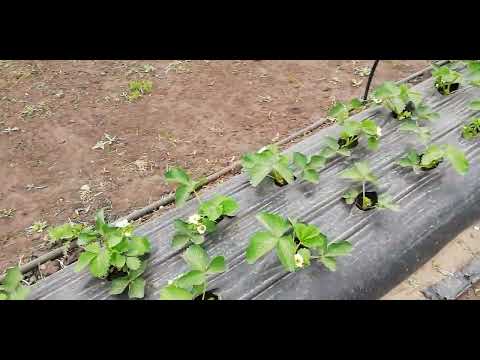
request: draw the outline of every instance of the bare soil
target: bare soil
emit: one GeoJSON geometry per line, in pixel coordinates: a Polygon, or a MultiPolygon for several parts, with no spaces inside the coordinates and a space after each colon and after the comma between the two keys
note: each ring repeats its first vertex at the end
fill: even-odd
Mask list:
{"type": "MultiPolygon", "coordinates": [[[[211,174],[232,163],[245,152],[257,149],[311,124],[315,116],[324,116],[334,99],[343,100],[362,96],[367,79],[357,71],[373,62],[344,60],[318,61],[229,61],[219,60],[171,61],[165,60],[135,61],[17,61],[1,60],[0,68],[0,272],[10,265],[27,261],[47,251],[46,230],[30,233],[28,229],[35,222],[44,221],[47,226],[58,225],[70,219],[74,221],[90,221],[97,208],[106,207],[114,219],[158,199],[171,190],[163,181],[163,172],[168,165],[180,165],[196,176],[211,174]],[[130,80],[144,79],[153,81],[153,92],[131,103],[125,97],[130,80]],[[102,149],[92,149],[107,133],[116,140],[102,149]]],[[[401,79],[429,65],[429,60],[382,61],[378,67],[374,85],[386,80],[401,79]]]]}

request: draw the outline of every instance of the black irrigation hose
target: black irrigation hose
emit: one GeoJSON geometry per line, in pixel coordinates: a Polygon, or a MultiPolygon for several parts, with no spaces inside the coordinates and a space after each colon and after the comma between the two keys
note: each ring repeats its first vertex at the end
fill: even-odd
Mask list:
{"type": "Polygon", "coordinates": [[[369,76],[365,90],[363,100],[365,103],[368,99],[368,96],[371,84],[372,81],[378,64],[380,60],[375,60],[370,71],[369,76]]]}
{"type": "MultiPolygon", "coordinates": [[[[175,198],[175,194],[171,194],[141,209],[135,211],[123,218],[131,221],[138,219],[148,214],[161,207],[174,202],[175,198]]],[[[64,251],[64,247],[62,246],[51,251],[37,258],[32,261],[20,266],[20,271],[24,274],[34,269],[38,266],[50,260],[56,259],[62,255],[64,251]]],[[[298,137],[302,136],[318,128],[327,121],[323,118],[313,124],[299,131],[276,143],[276,145],[281,146],[286,144],[292,141],[298,137]]],[[[230,172],[238,170],[241,168],[240,162],[238,161],[231,165],[209,176],[197,186],[197,189],[216,180],[230,172]]],[[[430,66],[405,78],[397,82],[396,84],[405,83],[431,70],[432,66],[430,66]]],[[[367,84],[366,94],[368,97],[368,90],[376,68],[376,64],[374,64],[367,84]]],[[[444,60],[436,63],[437,66],[441,66],[449,62],[449,60],[444,60]]],[[[72,242],[70,248],[75,248],[76,242],[72,242]]],[[[0,281],[3,281],[5,275],[0,276],[0,281]]],[[[379,59],[374,62],[378,63],[379,59]]]]}

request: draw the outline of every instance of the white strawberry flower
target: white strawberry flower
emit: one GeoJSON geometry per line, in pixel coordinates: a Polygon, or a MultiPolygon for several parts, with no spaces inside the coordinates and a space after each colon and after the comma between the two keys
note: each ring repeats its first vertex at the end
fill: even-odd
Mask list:
{"type": "Polygon", "coordinates": [[[381,127],[377,127],[377,136],[380,137],[382,136],[382,131],[381,127]]]}
{"type": "Polygon", "coordinates": [[[304,259],[301,254],[296,253],[294,257],[296,267],[301,268],[304,266],[304,259]]]}
{"type": "Polygon", "coordinates": [[[199,214],[194,214],[189,217],[187,222],[191,224],[193,224],[197,225],[199,222],[201,218],[199,214]]]}
{"type": "Polygon", "coordinates": [[[129,225],[129,221],[127,219],[124,219],[116,221],[113,225],[118,228],[124,228],[128,226],[129,225]]]}
{"type": "Polygon", "coordinates": [[[198,233],[200,234],[204,234],[206,231],[206,226],[202,224],[201,224],[196,227],[198,228],[196,228],[198,233]]]}

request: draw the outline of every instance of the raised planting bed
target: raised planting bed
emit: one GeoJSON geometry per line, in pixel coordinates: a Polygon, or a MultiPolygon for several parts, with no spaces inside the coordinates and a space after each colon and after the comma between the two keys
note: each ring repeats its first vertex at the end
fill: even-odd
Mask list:
{"type": "MultiPolygon", "coordinates": [[[[375,299],[381,297],[412,273],[464,229],[480,218],[480,140],[468,141],[461,136],[463,127],[475,113],[469,107],[469,103],[480,96],[480,90],[465,83],[449,96],[440,95],[431,78],[412,88],[422,94],[426,104],[439,114],[438,119],[431,123],[431,143],[436,144],[451,144],[464,151],[470,164],[469,172],[464,176],[457,174],[447,161],[440,161],[435,168],[424,171],[419,164],[416,170],[396,164],[410,150],[415,149],[420,152],[424,149],[415,134],[399,130],[402,123],[383,107],[375,107],[353,116],[353,120],[373,119],[382,129],[378,150],[372,152],[365,140],[359,141],[349,157],[333,157],[319,173],[319,182],[315,184],[303,181],[299,176],[293,183],[278,187],[269,177],[253,188],[245,173],[234,177],[203,196],[207,200],[215,193],[233,197],[238,202],[239,210],[235,217],[226,217],[218,223],[216,231],[208,235],[203,245],[211,259],[222,254],[228,265],[227,271],[209,277],[209,289],[223,300],[238,299],[375,299]],[[317,226],[332,242],[349,241],[353,246],[349,255],[337,258],[337,271],[329,271],[324,264],[312,262],[311,266],[295,272],[286,272],[274,251],[252,264],[246,263],[245,252],[253,235],[264,229],[256,218],[259,212],[269,212],[317,226]],[[377,187],[366,185],[366,192],[388,193],[399,207],[398,211],[361,210],[356,205],[349,205],[341,198],[351,186],[351,182],[340,175],[359,161],[367,161],[377,180],[377,187]]],[[[148,267],[144,274],[146,280],[145,299],[158,299],[162,288],[171,280],[189,269],[180,255],[184,250],[174,250],[171,245],[175,219],[186,219],[197,211],[198,203],[191,199],[184,207],[175,209],[144,224],[136,230],[137,235],[148,236],[152,244],[148,267]]],[[[92,278],[88,272],[76,273],[71,265],[35,285],[29,299],[119,299],[127,296],[110,296],[108,282],[92,278]]],[[[307,155],[317,154],[324,149],[326,135],[338,138],[341,128],[333,127],[321,131],[293,146],[287,152],[299,151],[307,155]]],[[[442,155],[448,149],[441,147],[442,155]]],[[[438,159],[430,154],[432,161],[438,159]]]]}

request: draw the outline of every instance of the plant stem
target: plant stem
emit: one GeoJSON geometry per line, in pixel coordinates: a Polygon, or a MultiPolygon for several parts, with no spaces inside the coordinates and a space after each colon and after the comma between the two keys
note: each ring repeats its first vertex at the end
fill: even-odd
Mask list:
{"type": "Polygon", "coordinates": [[[204,288],[202,297],[202,301],[205,300],[206,289],[207,287],[207,282],[204,283],[204,288]]]}
{"type": "Polygon", "coordinates": [[[362,207],[364,207],[365,191],[365,181],[363,181],[362,184],[363,195],[362,200],[362,207]]]}
{"type": "Polygon", "coordinates": [[[194,188],[193,192],[200,205],[202,205],[202,202],[198,194],[194,188]]]}

